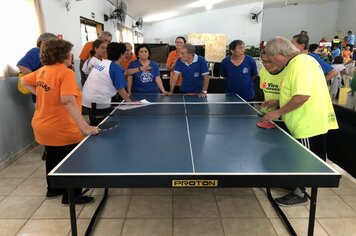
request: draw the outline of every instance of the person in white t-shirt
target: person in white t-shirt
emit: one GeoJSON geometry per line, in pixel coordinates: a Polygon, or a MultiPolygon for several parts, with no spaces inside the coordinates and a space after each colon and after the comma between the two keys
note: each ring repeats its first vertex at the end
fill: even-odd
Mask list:
{"type": "Polygon", "coordinates": [[[337,75],[331,79],[331,85],[329,89],[330,94],[332,99],[334,99],[338,91],[342,84],[342,75],[346,74],[346,68],[344,64],[343,65],[344,59],[342,56],[338,56],[334,59],[333,63],[332,67],[333,67],[336,72],[337,70],[337,75]]]}
{"type": "Polygon", "coordinates": [[[106,53],[107,44],[105,41],[98,39],[93,42],[93,47],[90,53],[92,56],[91,58],[87,59],[83,65],[82,70],[86,76],[87,77],[93,68],[99,64],[100,64],[103,58],[106,58],[107,51],[106,53]]]}

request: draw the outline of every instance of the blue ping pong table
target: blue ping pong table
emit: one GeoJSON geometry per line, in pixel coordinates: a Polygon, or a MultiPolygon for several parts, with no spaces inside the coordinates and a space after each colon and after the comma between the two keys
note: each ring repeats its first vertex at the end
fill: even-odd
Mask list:
{"type": "Polygon", "coordinates": [[[55,168],[49,174],[49,181],[54,187],[67,188],[69,194],[72,235],[77,235],[73,188],[105,188],[104,195],[88,227],[86,234],[89,234],[101,209],[107,198],[109,188],[132,188],[225,187],[266,187],[268,198],[291,234],[295,236],[295,231],[272,197],[269,188],[298,186],[311,187],[309,224],[308,235],[313,235],[318,187],[338,187],[341,176],[328,165],[279,128],[269,130],[259,128],[255,125],[261,118],[253,107],[234,94],[209,94],[207,98],[200,98],[196,96],[176,95],[168,97],[150,94],[135,95],[132,96],[136,100],[146,99],[150,104],[133,109],[123,110],[117,108],[103,121],[115,120],[119,123],[117,127],[86,138],[55,168]]]}

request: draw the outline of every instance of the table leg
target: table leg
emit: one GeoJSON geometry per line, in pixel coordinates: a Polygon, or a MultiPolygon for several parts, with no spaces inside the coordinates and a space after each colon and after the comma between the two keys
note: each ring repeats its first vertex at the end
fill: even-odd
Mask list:
{"type": "Polygon", "coordinates": [[[70,214],[71,226],[72,236],[77,236],[77,228],[76,219],[75,202],[74,189],[70,188],[68,188],[68,194],[69,206],[70,214]]]}
{"type": "Polygon", "coordinates": [[[317,193],[317,189],[316,187],[312,187],[311,190],[310,203],[309,221],[308,228],[308,236],[313,236],[314,234],[315,217],[316,213],[316,209],[317,193]]]}

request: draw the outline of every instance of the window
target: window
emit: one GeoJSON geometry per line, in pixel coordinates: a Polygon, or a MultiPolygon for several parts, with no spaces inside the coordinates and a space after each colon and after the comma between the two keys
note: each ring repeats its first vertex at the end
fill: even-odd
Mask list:
{"type": "Polygon", "coordinates": [[[118,30],[117,33],[117,38],[120,39],[121,42],[128,42],[132,45],[136,44],[137,43],[143,43],[143,34],[140,33],[129,28],[125,27],[121,30],[118,30]]]}
{"type": "Polygon", "coordinates": [[[4,34],[0,38],[0,44],[2,47],[2,55],[0,58],[0,77],[2,79],[11,75],[17,74],[18,70],[16,66],[17,62],[32,48],[36,47],[36,41],[41,32],[40,27],[40,23],[42,20],[36,10],[38,7],[38,0],[14,0],[6,2],[6,7],[0,7],[0,20],[3,24],[1,29],[4,34]],[[14,11],[8,9],[16,9],[17,15],[14,11]]]}
{"type": "Polygon", "coordinates": [[[92,41],[96,40],[99,34],[99,33],[103,31],[103,24],[96,22],[92,20],[87,19],[83,17],[80,17],[81,28],[81,32],[82,46],[84,46],[88,41],[92,41]]]}

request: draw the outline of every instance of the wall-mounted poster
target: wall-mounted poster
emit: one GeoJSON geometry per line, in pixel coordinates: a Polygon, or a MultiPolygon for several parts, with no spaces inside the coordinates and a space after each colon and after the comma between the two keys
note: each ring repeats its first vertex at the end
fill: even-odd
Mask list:
{"type": "Polygon", "coordinates": [[[188,36],[188,42],[194,45],[205,45],[205,59],[209,62],[221,62],[226,56],[226,35],[220,34],[215,34],[195,33],[189,33],[188,36]]]}

